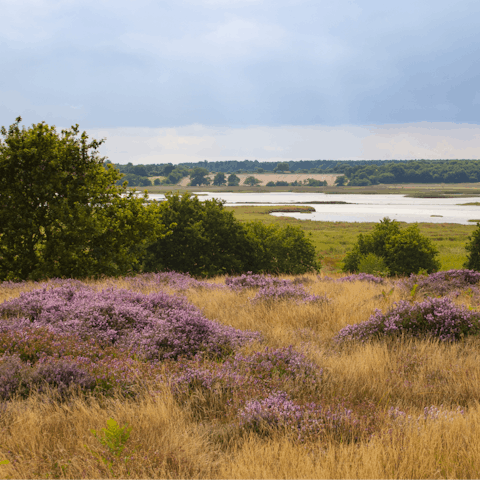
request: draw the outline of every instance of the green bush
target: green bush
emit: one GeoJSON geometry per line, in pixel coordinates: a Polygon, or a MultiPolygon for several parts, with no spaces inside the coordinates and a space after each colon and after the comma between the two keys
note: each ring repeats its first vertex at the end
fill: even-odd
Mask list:
{"type": "Polygon", "coordinates": [[[417,225],[413,225],[402,230],[400,228],[399,223],[386,217],[377,224],[371,234],[359,235],[357,241],[352,250],[345,255],[343,271],[348,272],[358,272],[361,260],[370,253],[383,258],[391,275],[408,275],[412,273],[417,273],[421,270],[431,273],[437,271],[441,265],[435,257],[438,253],[429,239],[421,235],[417,225]]]}
{"type": "Polygon", "coordinates": [[[467,260],[463,267],[478,271],[480,271],[480,223],[477,223],[477,228],[469,238],[469,242],[466,246],[467,254],[467,260]]]}
{"type": "Polygon", "coordinates": [[[368,254],[361,256],[358,265],[358,273],[365,273],[374,275],[389,276],[389,271],[387,265],[384,258],[374,254],[375,253],[368,253],[368,254]]]}
{"type": "Polygon", "coordinates": [[[214,199],[202,201],[188,193],[182,195],[169,193],[159,207],[159,221],[170,228],[173,233],[159,239],[149,247],[145,261],[145,271],[174,270],[178,272],[188,272],[193,275],[206,277],[224,274],[233,274],[251,271],[255,273],[302,273],[321,268],[316,259],[315,249],[311,241],[299,227],[273,225],[267,226],[260,222],[242,224],[235,218],[233,213],[225,210],[222,202],[214,199]]]}
{"type": "Polygon", "coordinates": [[[187,272],[196,276],[211,276],[229,273],[241,273],[252,254],[252,243],[247,237],[245,227],[237,221],[232,213],[225,210],[221,201],[215,199],[202,201],[188,193],[181,195],[177,193],[166,193],[166,200],[159,205],[159,221],[169,225],[173,233],[167,237],[160,238],[149,246],[145,262],[145,271],[173,270],[179,272],[187,272]]]}
{"type": "Polygon", "coordinates": [[[259,273],[269,273],[278,274],[282,273],[301,274],[311,271],[318,271],[321,267],[316,255],[315,248],[311,240],[306,235],[304,231],[299,227],[289,225],[283,226],[276,224],[266,225],[261,222],[251,222],[246,225],[249,237],[254,244],[253,261],[253,265],[248,270],[259,273]]]}

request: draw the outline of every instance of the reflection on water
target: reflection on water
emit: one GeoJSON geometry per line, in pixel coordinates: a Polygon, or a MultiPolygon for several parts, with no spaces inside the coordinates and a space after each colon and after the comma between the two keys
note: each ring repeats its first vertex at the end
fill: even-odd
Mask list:
{"type": "MultiPolygon", "coordinates": [[[[215,198],[224,200],[226,205],[236,205],[247,204],[251,205],[288,204],[300,202],[306,205],[310,205],[317,211],[313,213],[274,213],[275,216],[287,216],[305,220],[355,222],[377,222],[387,216],[398,221],[410,223],[418,222],[441,223],[475,224],[467,220],[480,219],[480,206],[467,206],[458,204],[480,201],[479,197],[459,198],[411,198],[401,195],[379,195],[337,194],[277,192],[259,193],[197,192],[202,193],[201,200],[215,198]],[[349,204],[320,204],[308,202],[326,202],[328,201],[343,201],[349,204]]],[[[164,199],[164,195],[152,194],[149,198],[156,199],[164,199]]]]}

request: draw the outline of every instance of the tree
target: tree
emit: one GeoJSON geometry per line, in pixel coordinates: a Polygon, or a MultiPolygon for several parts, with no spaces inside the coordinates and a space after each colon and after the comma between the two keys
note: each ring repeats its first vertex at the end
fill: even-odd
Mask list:
{"type": "Polygon", "coordinates": [[[250,268],[251,271],[262,273],[269,273],[278,274],[283,273],[298,274],[320,270],[320,266],[313,243],[306,235],[303,229],[299,227],[290,225],[282,226],[276,224],[266,225],[259,221],[246,224],[250,240],[254,243],[253,262],[254,267],[250,268]]]}
{"type": "Polygon", "coordinates": [[[436,258],[438,252],[429,239],[421,234],[417,225],[413,225],[388,239],[386,245],[386,260],[387,266],[392,275],[409,275],[413,273],[417,273],[421,270],[431,273],[436,271],[440,268],[440,264],[436,258]]]}
{"type": "Polygon", "coordinates": [[[477,223],[477,227],[471,236],[468,237],[469,241],[466,246],[467,254],[467,260],[464,265],[465,268],[480,271],[480,223],[477,223]]]}
{"type": "Polygon", "coordinates": [[[228,186],[238,186],[240,182],[240,178],[234,174],[230,174],[228,178],[228,186]]]}
{"type": "Polygon", "coordinates": [[[274,172],[282,172],[282,173],[289,170],[289,166],[288,162],[281,162],[277,164],[278,165],[274,168],[274,172]]]}
{"type": "Polygon", "coordinates": [[[116,182],[122,175],[109,164],[104,168],[104,158],[99,157],[98,150],[103,141],[89,140],[86,132],[80,133],[77,125],[58,134],[55,128],[41,122],[29,128],[20,128],[21,117],[7,129],[1,127],[0,152],[0,280],[36,280],[54,277],[80,277],[124,274],[140,269],[142,256],[149,242],[165,233],[164,227],[158,222],[157,205],[144,206],[144,199],[126,190],[126,184],[117,187],[116,182]]]}
{"type": "Polygon", "coordinates": [[[206,168],[199,167],[195,167],[197,168],[194,168],[190,175],[190,186],[210,185],[210,179],[206,176],[210,173],[209,172],[206,168]]]}
{"type": "Polygon", "coordinates": [[[261,183],[261,181],[255,177],[254,176],[250,176],[246,178],[243,183],[246,185],[255,186],[261,183]]]}
{"type": "Polygon", "coordinates": [[[344,174],[340,176],[336,177],[334,184],[338,186],[343,186],[347,183],[347,179],[344,174]]]}
{"type": "Polygon", "coordinates": [[[391,275],[408,275],[412,273],[417,273],[421,270],[425,270],[429,273],[439,270],[440,265],[436,257],[438,252],[429,239],[421,235],[417,225],[413,225],[401,231],[399,223],[386,217],[377,224],[371,234],[359,235],[353,249],[345,256],[343,270],[347,272],[357,272],[362,261],[371,253],[384,260],[386,266],[391,275]]]}
{"type": "Polygon", "coordinates": [[[224,173],[219,172],[219,173],[216,174],[213,180],[213,185],[217,186],[221,186],[226,185],[226,177],[224,173]]]}
{"type": "Polygon", "coordinates": [[[229,273],[240,273],[252,267],[253,243],[248,237],[244,226],[236,220],[233,213],[225,210],[221,201],[215,199],[202,201],[186,192],[182,197],[177,193],[166,193],[166,200],[160,204],[159,215],[159,221],[164,224],[173,226],[171,235],[160,238],[148,248],[147,258],[145,266],[145,271],[173,270],[199,276],[211,276],[229,273]]]}

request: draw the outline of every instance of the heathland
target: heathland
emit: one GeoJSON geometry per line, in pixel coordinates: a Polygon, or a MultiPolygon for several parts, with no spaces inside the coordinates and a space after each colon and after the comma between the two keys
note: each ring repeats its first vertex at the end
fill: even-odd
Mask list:
{"type": "Polygon", "coordinates": [[[273,277],[254,275],[198,281],[186,275],[164,273],[91,281],[57,280],[0,284],[1,339],[0,477],[10,478],[477,478],[480,470],[480,373],[479,272],[453,271],[405,279],[384,279],[362,274],[345,277],[339,274],[273,277]]]}

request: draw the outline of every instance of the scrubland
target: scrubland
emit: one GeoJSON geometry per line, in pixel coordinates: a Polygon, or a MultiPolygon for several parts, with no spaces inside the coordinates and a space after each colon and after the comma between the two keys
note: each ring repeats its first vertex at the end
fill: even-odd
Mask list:
{"type": "Polygon", "coordinates": [[[336,274],[278,278],[247,275],[238,278],[218,277],[206,282],[172,273],[93,281],[54,280],[43,283],[0,284],[0,355],[0,477],[11,478],[478,478],[480,467],[480,344],[478,272],[453,271],[408,279],[383,279],[361,274],[347,277],[336,274]]]}

